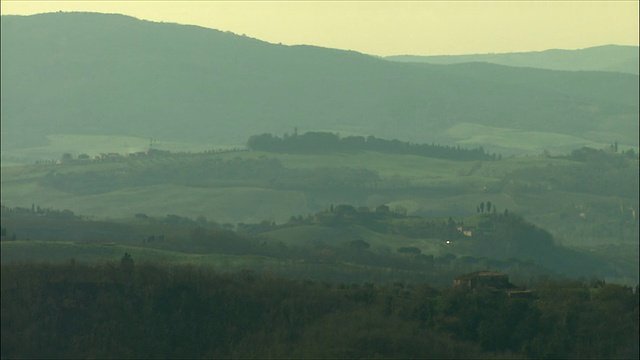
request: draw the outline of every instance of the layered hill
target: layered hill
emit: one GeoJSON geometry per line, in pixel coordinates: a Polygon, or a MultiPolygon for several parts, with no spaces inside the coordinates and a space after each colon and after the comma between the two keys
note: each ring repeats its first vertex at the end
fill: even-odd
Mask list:
{"type": "Polygon", "coordinates": [[[601,72],[570,72],[508,67],[481,63],[450,65],[413,64],[394,62],[359,53],[307,46],[283,46],[206,28],[144,21],[125,16],[87,13],[53,13],[29,16],[2,16],[2,76],[1,83],[2,147],[3,155],[15,149],[47,145],[47,136],[65,134],[127,136],[212,145],[243,145],[249,136],[266,132],[280,134],[298,128],[304,131],[331,131],[343,134],[371,135],[417,142],[457,143],[507,153],[546,149],[566,151],[580,146],[618,143],[623,146],[638,146],[638,75],[601,72]]]}
{"type": "Polygon", "coordinates": [[[504,53],[428,56],[405,55],[389,56],[384,59],[405,62],[421,62],[435,64],[452,64],[474,62],[484,62],[502,65],[521,67],[528,67],[555,70],[582,71],[610,71],[634,74],[638,75],[639,67],[639,50],[637,46],[605,45],[575,50],[553,49],[535,52],[504,53]]]}

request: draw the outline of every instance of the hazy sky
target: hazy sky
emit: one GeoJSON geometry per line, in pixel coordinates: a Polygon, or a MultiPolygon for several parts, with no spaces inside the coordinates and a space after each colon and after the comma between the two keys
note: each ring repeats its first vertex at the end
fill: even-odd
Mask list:
{"type": "Polygon", "coordinates": [[[424,55],[533,51],[555,48],[572,49],[608,44],[639,45],[638,0],[628,1],[264,1],[27,1],[3,0],[1,4],[2,14],[29,14],[57,11],[88,11],[127,14],[141,19],[197,25],[242,34],[270,42],[288,44],[308,44],[356,51],[377,55],[413,54],[424,55]]]}

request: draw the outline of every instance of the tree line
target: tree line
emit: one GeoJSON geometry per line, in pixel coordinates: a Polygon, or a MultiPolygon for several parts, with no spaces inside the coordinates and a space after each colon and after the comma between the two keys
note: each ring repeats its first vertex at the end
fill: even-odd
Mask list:
{"type": "Polygon", "coordinates": [[[445,159],[466,161],[495,160],[502,157],[495,154],[491,155],[485,152],[483,147],[471,149],[465,149],[458,146],[454,147],[446,145],[426,144],[417,144],[395,140],[389,140],[378,138],[374,136],[353,136],[341,137],[337,134],[326,132],[308,132],[300,135],[296,134],[292,136],[287,135],[280,137],[269,134],[256,135],[249,138],[247,145],[252,150],[269,152],[309,154],[351,152],[371,151],[394,154],[406,154],[445,159]]]}

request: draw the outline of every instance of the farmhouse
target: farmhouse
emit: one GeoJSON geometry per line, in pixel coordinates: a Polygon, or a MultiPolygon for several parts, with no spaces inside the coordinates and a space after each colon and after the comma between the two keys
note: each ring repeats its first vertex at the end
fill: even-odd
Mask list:
{"type": "Polygon", "coordinates": [[[465,274],[454,279],[454,286],[458,286],[465,287],[470,289],[487,288],[495,292],[507,294],[506,295],[511,298],[531,298],[533,295],[530,290],[523,290],[518,288],[509,282],[508,275],[500,272],[490,271],[478,271],[473,273],[465,274]]]}
{"type": "Polygon", "coordinates": [[[454,286],[465,286],[471,289],[474,289],[480,287],[489,287],[497,289],[504,289],[514,286],[508,282],[508,275],[503,273],[490,271],[479,271],[477,272],[467,274],[457,277],[454,281],[454,286]]]}
{"type": "Polygon", "coordinates": [[[456,228],[458,232],[463,234],[465,236],[469,237],[473,237],[473,232],[474,234],[475,227],[468,227],[460,225],[459,224],[456,228]]]}

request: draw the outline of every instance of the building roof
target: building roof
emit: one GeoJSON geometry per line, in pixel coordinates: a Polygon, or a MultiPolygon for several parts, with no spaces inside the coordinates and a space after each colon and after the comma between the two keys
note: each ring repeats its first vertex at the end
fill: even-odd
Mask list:
{"type": "Polygon", "coordinates": [[[455,278],[457,280],[469,280],[480,277],[507,277],[507,274],[495,271],[478,271],[474,272],[462,275],[455,278]]]}

